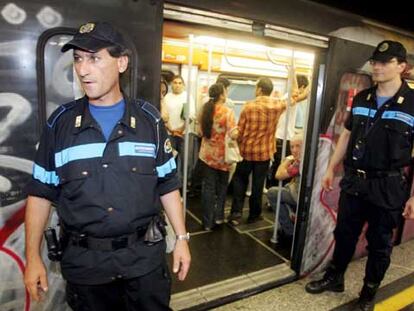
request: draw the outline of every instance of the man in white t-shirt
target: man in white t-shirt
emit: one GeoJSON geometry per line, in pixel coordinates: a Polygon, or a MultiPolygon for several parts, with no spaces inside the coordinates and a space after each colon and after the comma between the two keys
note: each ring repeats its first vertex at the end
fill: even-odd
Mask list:
{"type": "MultiPolygon", "coordinates": [[[[180,176],[182,172],[183,158],[185,119],[185,112],[187,100],[187,93],[185,90],[185,84],[183,79],[180,75],[173,76],[172,85],[172,92],[167,94],[164,98],[164,102],[161,108],[164,121],[167,129],[171,136],[172,147],[178,152],[177,159],[177,169],[180,176]]],[[[189,111],[189,116],[191,122],[195,117],[194,104],[193,100],[190,100],[189,111]]]]}

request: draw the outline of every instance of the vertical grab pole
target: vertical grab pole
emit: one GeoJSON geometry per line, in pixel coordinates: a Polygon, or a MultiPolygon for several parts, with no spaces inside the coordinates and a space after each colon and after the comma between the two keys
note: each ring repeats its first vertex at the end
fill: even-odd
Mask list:
{"type": "MultiPolygon", "coordinates": [[[[208,46],[208,64],[207,79],[207,83],[208,89],[211,85],[210,80],[211,75],[212,59],[212,51],[213,47],[211,43],[208,46]]],[[[204,104],[203,102],[202,104],[204,104]]]]}
{"type": "MultiPolygon", "coordinates": [[[[285,159],[286,155],[287,139],[286,141],[287,136],[287,132],[289,123],[289,109],[291,109],[291,96],[293,87],[295,71],[294,64],[294,50],[292,50],[291,63],[286,66],[288,70],[288,96],[286,100],[287,102],[287,106],[285,112],[285,120],[283,140],[282,151],[282,158],[281,156],[282,161],[285,159]]],[[[283,183],[280,179],[278,185],[278,189],[279,189],[277,197],[277,202],[275,214],[274,226],[273,235],[271,239],[271,243],[277,243],[277,237],[279,213],[281,200],[281,194],[283,183]]]]}
{"type": "Polygon", "coordinates": [[[185,104],[184,114],[185,116],[185,124],[184,147],[184,156],[183,179],[183,201],[184,213],[186,212],[187,206],[187,191],[188,169],[188,163],[189,141],[189,132],[190,118],[189,120],[191,106],[190,108],[191,102],[190,104],[191,96],[191,83],[192,73],[193,51],[193,43],[194,35],[190,33],[189,38],[189,50],[188,61],[187,92],[187,100],[185,104]]]}

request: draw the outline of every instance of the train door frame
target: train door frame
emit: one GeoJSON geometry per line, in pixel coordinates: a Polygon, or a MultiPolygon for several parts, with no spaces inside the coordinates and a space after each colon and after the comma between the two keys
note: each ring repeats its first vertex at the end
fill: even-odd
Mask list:
{"type": "MultiPolygon", "coordinates": [[[[322,106],[323,85],[320,80],[325,80],[325,75],[319,76],[319,64],[316,60],[325,59],[324,52],[328,47],[329,38],[325,36],[320,36],[274,25],[268,24],[262,24],[263,33],[261,38],[267,40],[276,40],[293,48],[298,47],[305,49],[311,50],[315,56],[313,68],[312,87],[310,94],[308,113],[308,121],[306,127],[306,145],[308,148],[314,143],[318,136],[319,132],[319,122],[311,121],[311,116],[315,115],[314,101],[317,99],[322,106]]],[[[258,24],[252,20],[224,15],[201,10],[193,9],[166,3],[164,7],[164,20],[169,20],[176,22],[190,23],[196,25],[207,25],[212,28],[236,30],[237,32],[253,35],[258,34],[252,29],[258,24]]],[[[303,231],[302,234],[295,234],[295,243],[292,249],[292,255],[296,257],[300,257],[303,253],[304,240],[306,235],[306,224],[307,211],[310,206],[310,202],[307,197],[302,197],[310,191],[301,185],[306,183],[302,180],[301,182],[300,203],[304,205],[298,218],[305,224],[298,228],[303,231]]],[[[308,173],[306,185],[310,185],[313,178],[314,163],[316,156],[317,148],[317,144],[311,148],[313,156],[307,152],[304,160],[303,171],[308,173]]],[[[291,266],[298,274],[301,258],[297,258],[292,257],[291,266]]]]}

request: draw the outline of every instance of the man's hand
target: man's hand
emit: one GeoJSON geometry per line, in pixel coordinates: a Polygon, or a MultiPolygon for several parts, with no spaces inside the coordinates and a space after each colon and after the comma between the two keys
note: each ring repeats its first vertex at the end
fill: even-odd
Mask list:
{"type": "Polygon", "coordinates": [[[177,239],[175,248],[173,254],[173,271],[174,273],[178,273],[178,280],[183,281],[186,277],[189,270],[191,261],[191,257],[188,245],[188,241],[184,240],[178,240],[177,239]]]}
{"type": "Polygon", "coordinates": [[[24,277],[24,282],[27,289],[32,299],[36,301],[41,301],[42,298],[41,293],[44,293],[48,291],[48,283],[46,269],[41,259],[33,260],[28,263],[25,270],[24,277]]]}
{"type": "Polygon", "coordinates": [[[326,191],[328,192],[332,190],[333,189],[333,185],[334,173],[333,169],[328,168],[323,178],[322,179],[322,188],[326,191]]]}
{"type": "Polygon", "coordinates": [[[406,218],[404,219],[414,219],[414,196],[413,196],[406,202],[404,210],[402,215],[406,218]]]}

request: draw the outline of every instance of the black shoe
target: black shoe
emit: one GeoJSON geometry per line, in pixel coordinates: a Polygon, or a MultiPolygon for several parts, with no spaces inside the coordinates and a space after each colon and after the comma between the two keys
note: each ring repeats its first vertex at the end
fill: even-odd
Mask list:
{"type": "Polygon", "coordinates": [[[363,299],[360,298],[357,302],[355,306],[352,310],[353,311],[373,311],[375,306],[375,302],[373,298],[373,300],[369,300],[363,299]]]}
{"type": "Polygon", "coordinates": [[[364,285],[360,293],[360,296],[355,306],[354,311],[370,311],[374,310],[375,302],[375,296],[379,286],[379,284],[369,283],[364,283],[364,285]]]}
{"type": "Polygon", "coordinates": [[[321,293],[325,291],[339,292],[343,292],[344,290],[344,277],[342,273],[338,273],[326,272],[324,276],[321,280],[309,282],[305,287],[306,292],[313,294],[317,294],[321,293]]]}
{"type": "Polygon", "coordinates": [[[248,224],[252,224],[257,222],[263,220],[263,216],[259,215],[259,216],[252,217],[248,217],[247,222],[248,224]]]}
{"type": "Polygon", "coordinates": [[[227,219],[227,223],[233,226],[238,226],[240,224],[241,218],[241,214],[239,213],[233,213],[235,214],[230,214],[227,219]]]}

